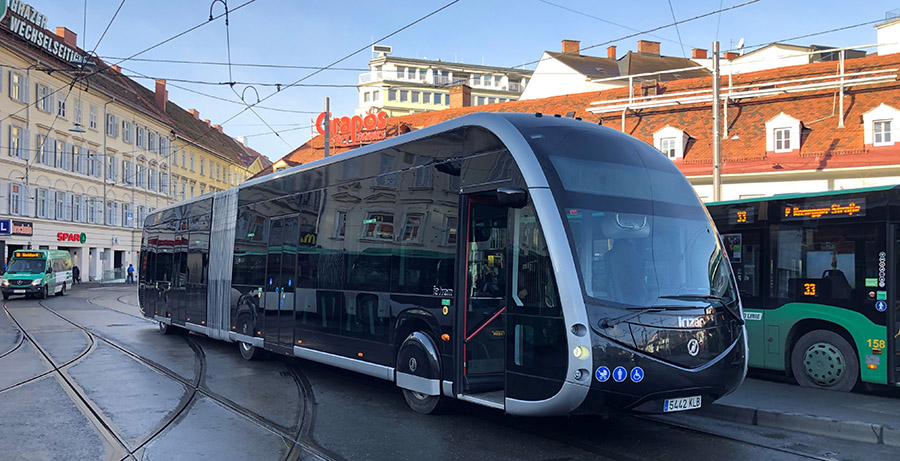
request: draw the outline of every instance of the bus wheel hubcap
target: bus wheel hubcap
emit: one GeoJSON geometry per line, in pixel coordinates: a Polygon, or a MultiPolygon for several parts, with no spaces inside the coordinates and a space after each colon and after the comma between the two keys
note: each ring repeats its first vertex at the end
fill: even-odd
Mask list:
{"type": "Polygon", "coordinates": [[[426,400],[429,396],[425,394],[418,392],[412,391],[413,396],[420,400],[426,400]]]}
{"type": "Polygon", "coordinates": [[[804,364],[806,373],[813,381],[822,386],[832,386],[841,380],[845,367],[844,357],[836,346],[828,343],[817,343],[810,346],[807,350],[804,356],[804,364]]]}

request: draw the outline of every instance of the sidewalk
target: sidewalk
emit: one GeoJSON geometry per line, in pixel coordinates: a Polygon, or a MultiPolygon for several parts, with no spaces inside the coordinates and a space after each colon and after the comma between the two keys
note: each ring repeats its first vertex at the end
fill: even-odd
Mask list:
{"type": "Polygon", "coordinates": [[[846,393],[800,387],[796,385],[748,378],[736,392],[723,398],[700,412],[706,416],[747,424],[795,431],[849,440],[866,442],[900,447],[900,393],[889,389],[879,393],[854,392],[846,393]]]}

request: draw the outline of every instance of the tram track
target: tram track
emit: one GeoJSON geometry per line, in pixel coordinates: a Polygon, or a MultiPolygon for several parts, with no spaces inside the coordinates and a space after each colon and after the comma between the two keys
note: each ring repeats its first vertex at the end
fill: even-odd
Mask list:
{"type": "MultiPolygon", "coordinates": [[[[186,334],[181,336],[193,350],[195,358],[195,373],[192,379],[188,380],[162,365],[138,354],[89,328],[80,325],[40,301],[39,306],[85,333],[93,340],[97,340],[123,353],[142,364],[184,385],[188,391],[174,411],[158,425],[148,432],[149,436],[144,439],[122,459],[132,458],[157,437],[162,434],[184,415],[187,411],[201,396],[207,398],[249,420],[258,426],[280,437],[288,448],[283,458],[285,460],[299,459],[303,450],[319,459],[332,460],[336,458],[325,450],[312,444],[305,426],[312,421],[314,410],[310,402],[311,391],[299,371],[292,364],[288,368],[299,390],[304,403],[304,411],[295,428],[287,428],[274,423],[255,412],[209,389],[204,383],[207,366],[204,352],[201,344],[194,338],[186,334]]],[[[95,302],[100,296],[85,299],[90,304],[114,312],[145,320],[143,317],[128,314],[95,302]]],[[[117,298],[117,302],[122,302],[120,298],[130,295],[124,295],[117,298]]]]}

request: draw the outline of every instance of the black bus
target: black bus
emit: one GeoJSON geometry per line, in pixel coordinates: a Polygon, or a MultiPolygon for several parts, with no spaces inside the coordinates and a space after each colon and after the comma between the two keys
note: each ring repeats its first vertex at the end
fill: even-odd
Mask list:
{"type": "Polygon", "coordinates": [[[576,412],[607,413],[612,411],[665,412],[703,407],[737,388],[746,373],[746,345],[740,301],[715,227],[688,182],[666,157],[650,146],[614,130],[583,121],[530,114],[474,114],[244,183],[234,189],[179,203],[149,216],[142,235],[140,305],[144,316],[157,320],[163,333],[185,329],[237,344],[244,358],[253,360],[267,351],[322,362],[395,382],[414,411],[432,413],[448,398],[461,399],[519,415],[556,415],[576,412]]]}

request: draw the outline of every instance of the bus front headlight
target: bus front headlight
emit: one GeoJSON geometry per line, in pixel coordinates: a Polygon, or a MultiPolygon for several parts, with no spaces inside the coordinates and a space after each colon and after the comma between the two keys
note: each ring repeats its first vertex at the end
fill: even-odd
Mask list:
{"type": "Polygon", "coordinates": [[[9,286],[9,281],[5,279],[2,279],[2,281],[0,281],[0,285],[4,286],[5,287],[9,286]]]}
{"type": "Polygon", "coordinates": [[[32,286],[37,286],[41,284],[41,279],[36,279],[31,282],[32,286]]]}

